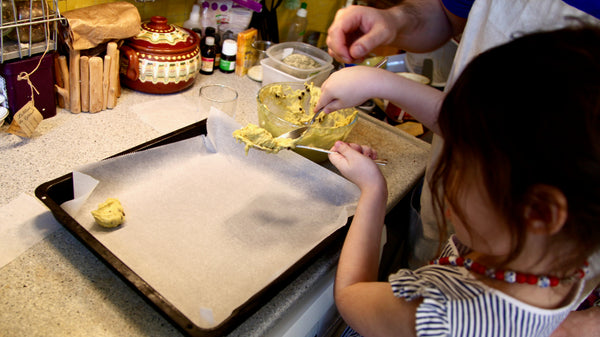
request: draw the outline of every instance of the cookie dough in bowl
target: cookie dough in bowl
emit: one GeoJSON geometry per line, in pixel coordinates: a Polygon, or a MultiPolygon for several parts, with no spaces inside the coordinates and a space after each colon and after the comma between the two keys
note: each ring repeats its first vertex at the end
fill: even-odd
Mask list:
{"type": "MultiPolygon", "coordinates": [[[[294,82],[280,82],[267,85],[261,88],[257,96],[259,126],[267,130],[275,137],[299,127],[307,125],[314,115],[314,109],[320,94],[320,88],[312,85],[294,82]]],[[[358,116],[358,110],[351,108],[346,108],[327,114],[321,115],[304,135],[297,144],[327,149],[331,148],[337,140],[345,140],[357,122],[358,116]]],[[[311,160],[318,162],[327,161],[327,154],[301,149],[293,149],[298,153],[311,160]]]]}

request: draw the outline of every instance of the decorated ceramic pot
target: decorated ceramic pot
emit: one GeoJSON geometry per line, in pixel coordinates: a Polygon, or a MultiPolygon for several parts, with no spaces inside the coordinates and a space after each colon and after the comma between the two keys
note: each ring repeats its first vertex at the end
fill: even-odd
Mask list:
{"type": "Polygon", "coordinates": [[[163,94],[178,92],[187,88],[193,84],[200,68],[200,41],[198,35],[192,31],[175,25],[168,24],[166,18],[159,16],[153,16],[150,21],[142,23],[140,32],[137,36],[127,39],[120,49],[120,71],[122,84],[134,90],[150,93],[163,94]]]}

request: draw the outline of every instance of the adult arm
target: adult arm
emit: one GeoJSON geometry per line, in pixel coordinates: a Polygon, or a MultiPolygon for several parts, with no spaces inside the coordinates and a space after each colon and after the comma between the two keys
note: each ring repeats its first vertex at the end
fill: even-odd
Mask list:
{"type": "Polygon", "coordinates": [[[600,307],[591,307],[591,308],[579,311],[572,311],[569,315],[553,333],[550,337],[595,337],[600,336],[600,307]]]}
{"type": "Polygon", "coordinates": [[[407,51],[416,52],[425,52],[435,50],[444,44],[452,37],[461,33],[466,22],[466,18],[462,18],[449,11],[443,4],[441,0],[405,0],[399,5],[385,9],[379,9],[363,6],[351,6],[338,11],[333,22],[328,31],[327,44],[331,55],[339,61],[350,63],[361,61],[372,50],[376,47],[385,45],[394,46],[407,51]]]}

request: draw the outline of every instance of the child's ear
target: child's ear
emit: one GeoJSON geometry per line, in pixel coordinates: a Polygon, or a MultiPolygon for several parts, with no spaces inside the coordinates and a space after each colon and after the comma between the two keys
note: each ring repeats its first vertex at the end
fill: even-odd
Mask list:
{"type": "Polygon", "coordinates": [[[524,210],[524,216],[528,231],[537,234],[542,234],[551,235],[560,231],[565,223],[567,218],[568,212],[567,201],[562,191],[555,187],[549,185],[539,184],[534,186],[530,189],[524,210]]]}

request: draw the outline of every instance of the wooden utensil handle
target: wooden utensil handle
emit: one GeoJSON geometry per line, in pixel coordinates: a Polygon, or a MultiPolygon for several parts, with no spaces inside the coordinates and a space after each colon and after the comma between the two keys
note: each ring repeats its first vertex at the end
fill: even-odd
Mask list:
{"type": "Polygon", "coordinates": [[[80,52],[77,50],[70,50],[69,68],[70,84],[70,111],[74,113],[80,113],[81,109],[80,76],[80,52]]]}

